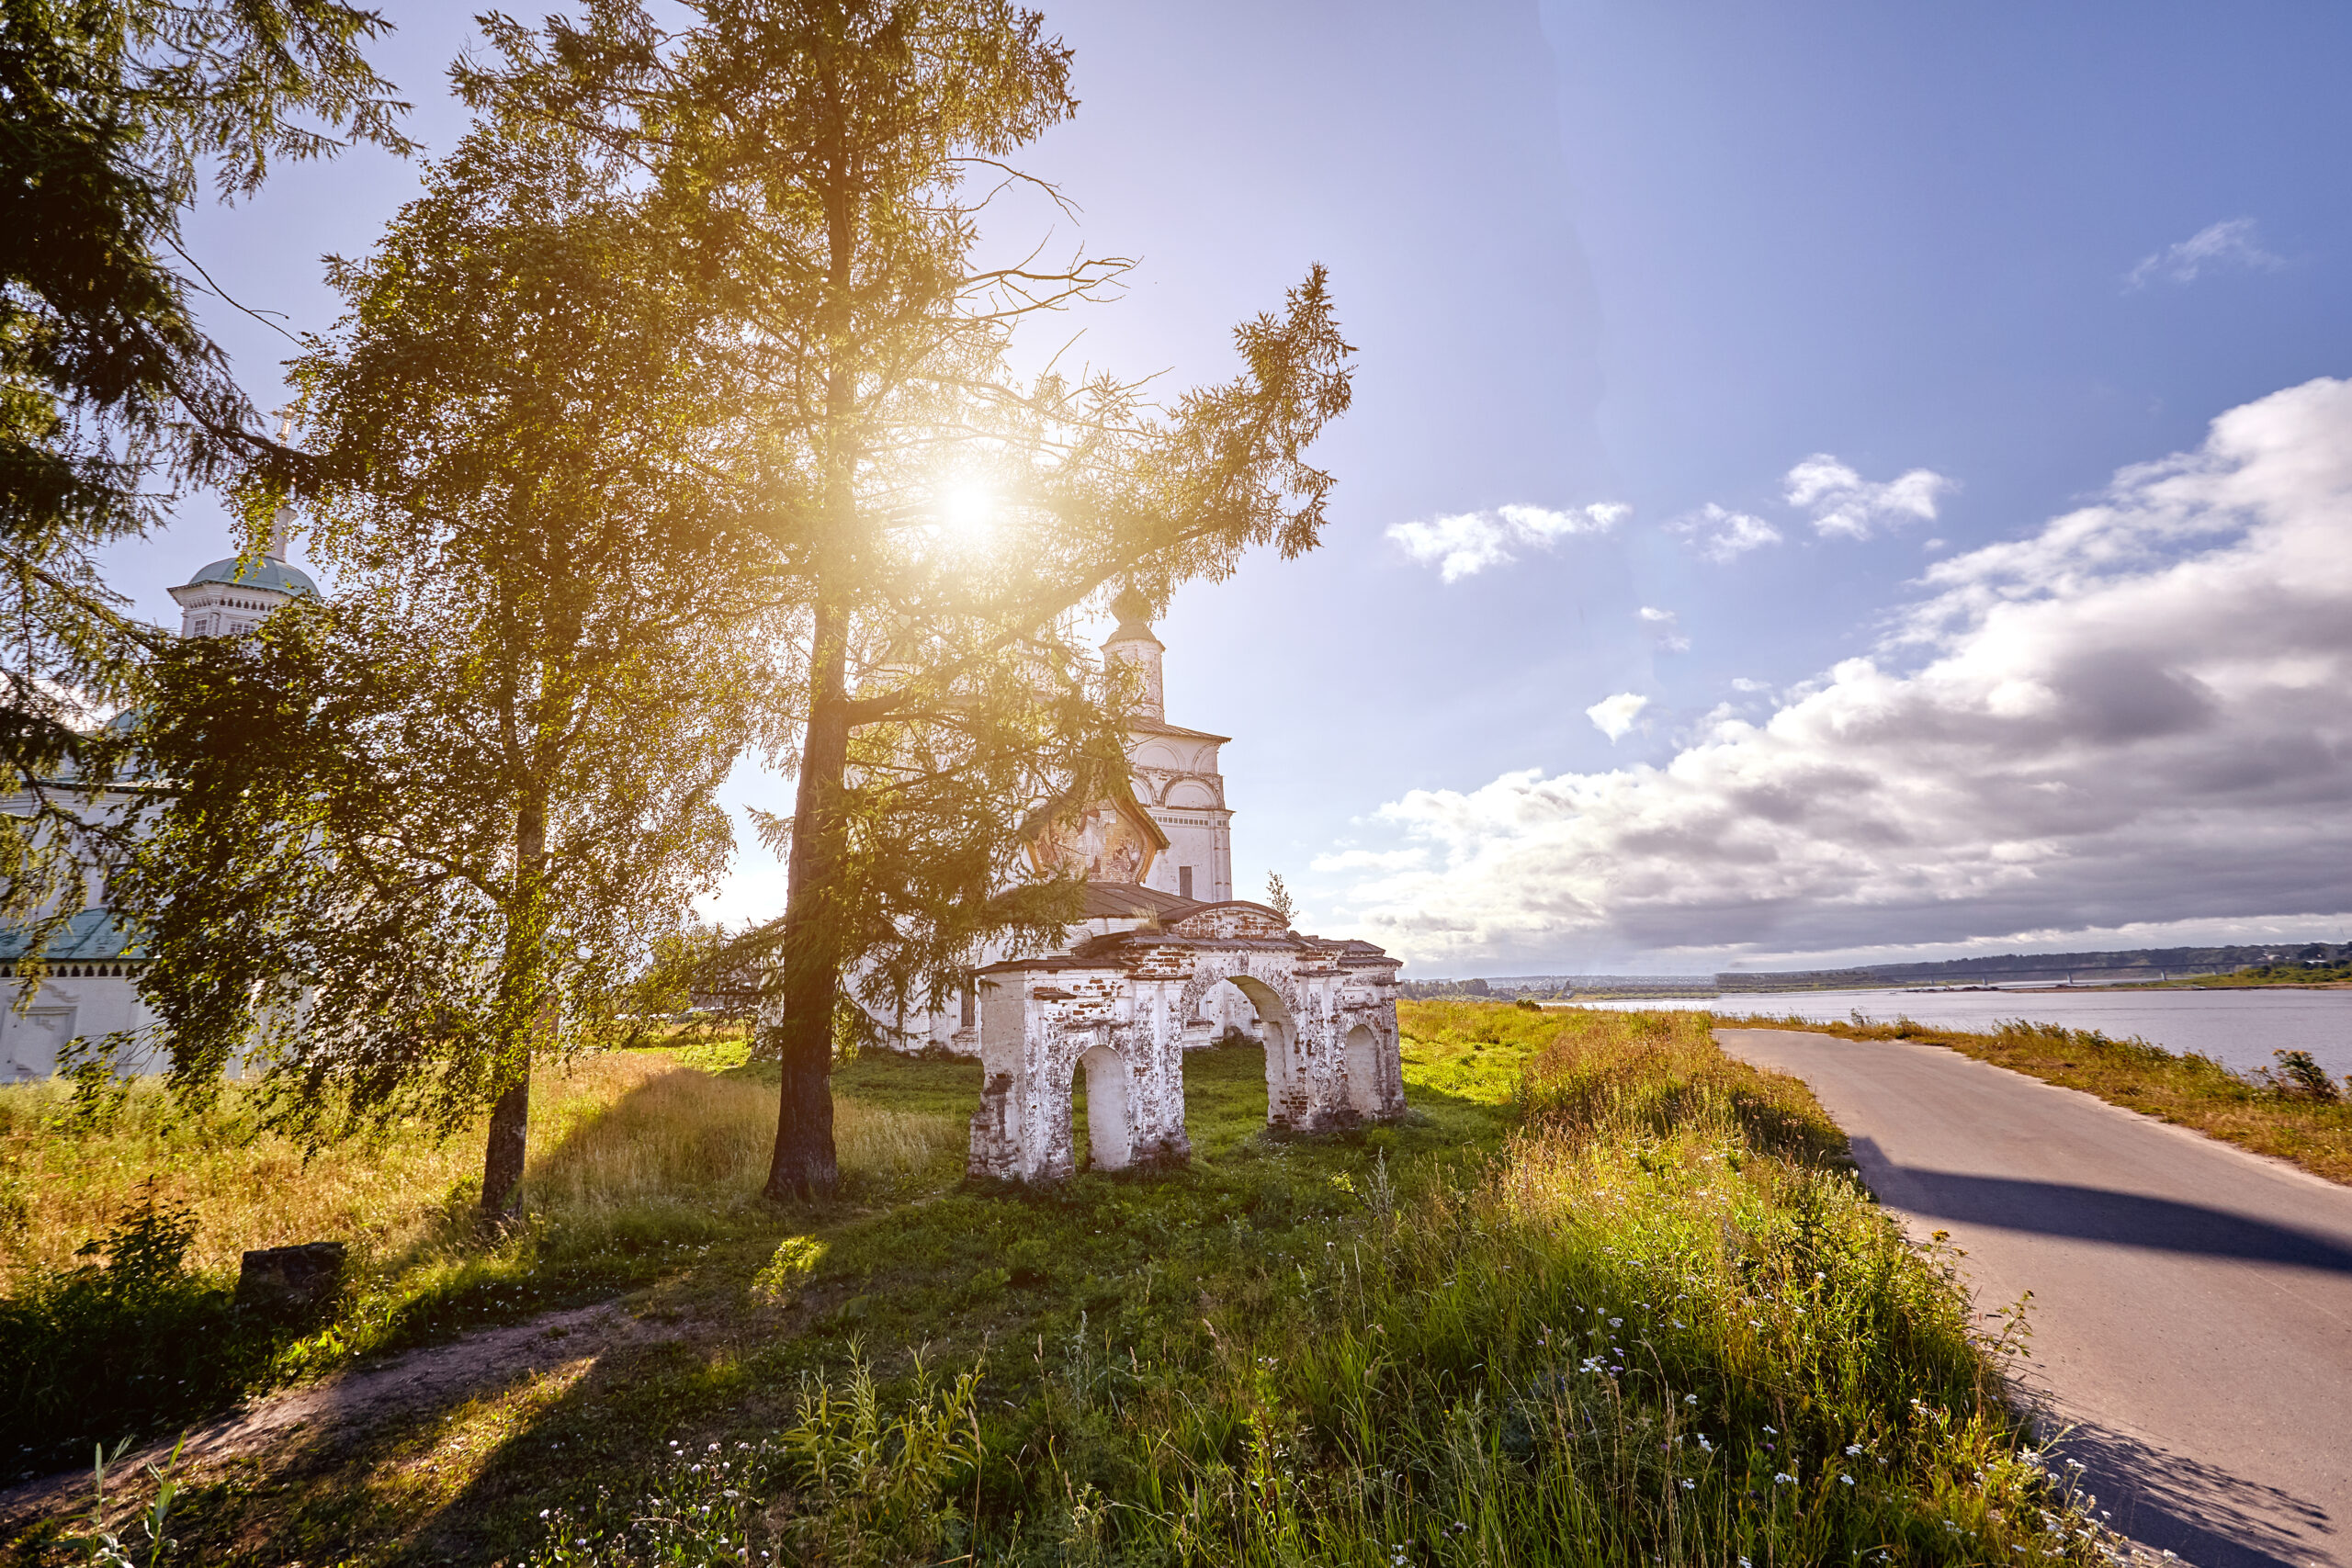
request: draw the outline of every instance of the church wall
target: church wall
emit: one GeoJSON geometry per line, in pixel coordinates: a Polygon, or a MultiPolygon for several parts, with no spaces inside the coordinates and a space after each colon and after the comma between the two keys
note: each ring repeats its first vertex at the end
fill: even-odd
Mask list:
{"type": "MultiPolygon", "coordinates": [[[[113,1032],[151,1028],[156,1018],[137,995],[135,980],[125,975],[48,976],[25,1012],[14,1010],[15,990],[9,987],[7,1007],[0,1009],[0,1082],[20,1082],[51,1077],[57,1069],[61,1052],[74,1037],[96,1038],[113,1032]]],[[[124,1071],[161,1071],[163,1065],[140,1055],[117,1064],[124,1071]]]]}

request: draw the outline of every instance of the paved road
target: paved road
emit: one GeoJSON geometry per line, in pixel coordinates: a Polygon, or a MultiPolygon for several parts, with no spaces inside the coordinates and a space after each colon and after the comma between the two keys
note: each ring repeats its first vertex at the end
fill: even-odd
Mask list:
{"type": "Polygon", "coordinates": [[[1803,1077],[1848,1134],[1871,1190],[1917,1235],[1948,1229],[1985,1311],[2033,1292],[2029,1387],[2054,1421],[2077,1427],[2063,1451],[2088,1464],[2095,1490],[2120,1529],[2206,1568],[2352,1567],[2352,1190],[2199,1136],[1937,1047],[1771,1030],[1718,1029],[1717,1039],[1736,1056],[1803,1077]]]}

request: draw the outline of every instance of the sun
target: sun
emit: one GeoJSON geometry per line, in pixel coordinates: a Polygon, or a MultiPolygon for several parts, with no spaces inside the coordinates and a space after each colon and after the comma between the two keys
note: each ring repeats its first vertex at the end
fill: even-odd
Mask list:
{"type": "Polygon", "coordinates": [[[995,499],[985,488],[968,481],[956,481],[943,488],[936,496],[937,521],[943,536],[956,544],[971,545],[983,541],[990,530],[996,512],[995,499]]]}

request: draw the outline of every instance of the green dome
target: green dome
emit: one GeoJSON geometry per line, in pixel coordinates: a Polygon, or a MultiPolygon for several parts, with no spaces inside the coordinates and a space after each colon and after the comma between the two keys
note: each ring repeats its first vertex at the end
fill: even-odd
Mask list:
{"type": "Polygon", "coordinates": [[[186,586],[194,587],[215,582],[281,592],[293,596],[318,596],[315,585],[305,573],[273,557],[245,562],[234,557],[209,564],[190,579],[186,586]]]}

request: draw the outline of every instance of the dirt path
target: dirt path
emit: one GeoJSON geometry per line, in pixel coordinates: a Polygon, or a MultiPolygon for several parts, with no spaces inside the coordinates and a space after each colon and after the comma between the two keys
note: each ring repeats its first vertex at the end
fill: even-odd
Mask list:
{"type": "MultiPolygon", "coordinates": [[[[635,1344],[679,1337],[684,1330],[666,1314],[656,1320],[643,1319],[616,1301],[543,1315],[520,1324],[483,1330],[261,1398],[243,1408],[189,1431],[180,1463],[183,1473],[195,1474],[227,1461],[282,1450],[291,1445],[325,1446],[408,1416],[492,1393],[555,1365],[635,1344]]],[[[9,1538],[40,1519],[87,1506],[92,1473],[85,1466],[0,1490],[0,1539],[9,1538]]],[[[168,1440],[127,1453],[115,1472],[127,1480],[144,1463],[164,1460],[173,1446],[168,1440]]]]}
{"type": "Polygon", "coordinates": [[[1733,1055],[1804,1078],[1849,1137],[1865,1180],[1916,1235],[1949,1230],[1983,1309],[2002,1307],[2031,1291],[2030,1389],[2059,1425],[2074,1427],[2062,1450],[2084,1461],[2116,1528],[2207,1568],[2352,1567],[2352,1190],[2196,1134],[1933,1046],[1788,1031],[1720,1028],[1715,1036],[1733,1055]]]}

